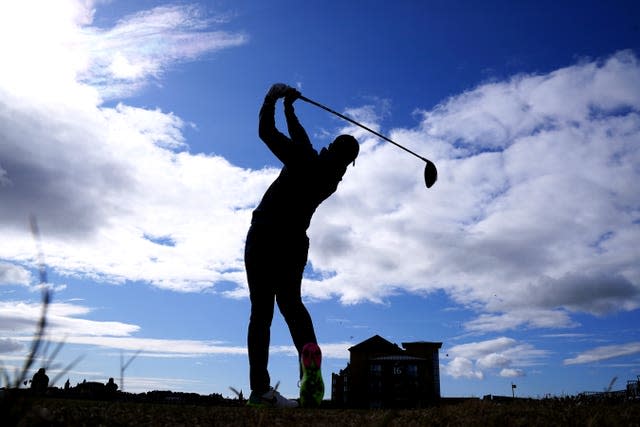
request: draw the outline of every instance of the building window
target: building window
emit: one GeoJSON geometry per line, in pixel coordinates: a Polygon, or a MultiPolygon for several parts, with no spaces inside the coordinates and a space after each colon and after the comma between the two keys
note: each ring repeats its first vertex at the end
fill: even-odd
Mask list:
{"type": "Polygon", "coordinates": [[[374,376],[380,376],[382,373],[382,365],[380,364],[371,364],[370,369],[371,374],[374,376]]]}
{"type": "Polygon", "coordinates": [[[372,393],[381,393],[382,391],[382,380],[379,378],[375,378],[370,380],[369,387],[369,391],[372,393]]]}
{"type": "Polygon", "coordinates": [[[418,377],[418,366],[415,364],[410,364],[408,365],[407,366],[407,375],[410,377],[418,377]]]}

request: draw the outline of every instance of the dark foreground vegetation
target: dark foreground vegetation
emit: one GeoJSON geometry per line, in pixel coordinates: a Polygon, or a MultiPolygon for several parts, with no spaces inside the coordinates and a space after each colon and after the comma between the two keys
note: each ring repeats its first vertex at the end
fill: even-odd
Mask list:
{"type": "Polygon", "coordinates": [[[318,409],[293,409],[285,410],[249,408],[237,401],[188,403],[178,401],[160,403],[146,399],[130,400],[113,399],[105,400],[50,397],[31,397],[23,396],[12,402],[10,406],[3,405],[3,420],[12,422],[2,425],[44,426],[280,426],[490,426],[640,426],[640,401],[614,402],[587,402],[565,399],[528,400],[505,402],[478,400],[468,400],[457,403],[446,403],[426,409],[344,409],[327,407],[318,409]]]}

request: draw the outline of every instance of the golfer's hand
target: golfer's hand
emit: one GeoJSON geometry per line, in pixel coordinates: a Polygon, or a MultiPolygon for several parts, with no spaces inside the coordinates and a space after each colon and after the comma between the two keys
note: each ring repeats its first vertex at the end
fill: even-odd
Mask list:
{"type": "Polygon", "coordinates": [[[300,96],[300,92],[293,88],[283,83],[277,83],[272,85],[266,96],[266,99],[274,101],[280,98],[294,96],[293,100],[294,99],[300,96]]]}
{"type": "Polygon", "coordinates": [[[289,89],[285,95],[284,98],[284,102],[285,106],[291,106],[293,102],[301,96],[301,94],[297,89],[290,87],[289,88],[289,89]]]}

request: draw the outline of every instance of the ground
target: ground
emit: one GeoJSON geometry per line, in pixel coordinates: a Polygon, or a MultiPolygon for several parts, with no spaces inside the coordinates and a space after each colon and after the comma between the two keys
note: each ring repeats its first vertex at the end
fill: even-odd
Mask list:
{"type": "Polygon", "coordinates": [[[560,400],[539,400],[505,403],[475,400],[456,404],[446,404],[431,408],[410,410],[298,409],[279,410],[249,408],[243,405],[222,406],[164,403],[150,403],[42,398],[31,401],[17,425],[78,426],[282,426],[410,426],[415,425],[444,426],[543,426],[557,425],[578,426],[640,426],[640,402],[608,403],[589,403],[560,400]]]}

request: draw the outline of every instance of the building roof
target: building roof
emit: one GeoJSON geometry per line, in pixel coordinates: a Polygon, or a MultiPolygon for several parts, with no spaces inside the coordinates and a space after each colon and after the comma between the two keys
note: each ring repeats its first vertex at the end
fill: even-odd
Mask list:
{"type": "Polygon", "coordinates": [[[355,351],[358,352],[374,351],[378,352],[399,353],[404,352],[401,348],[378,335],[375,335],[370,338],[356,345],[349,348],[350,353],[351,352],[355,351]]]}

